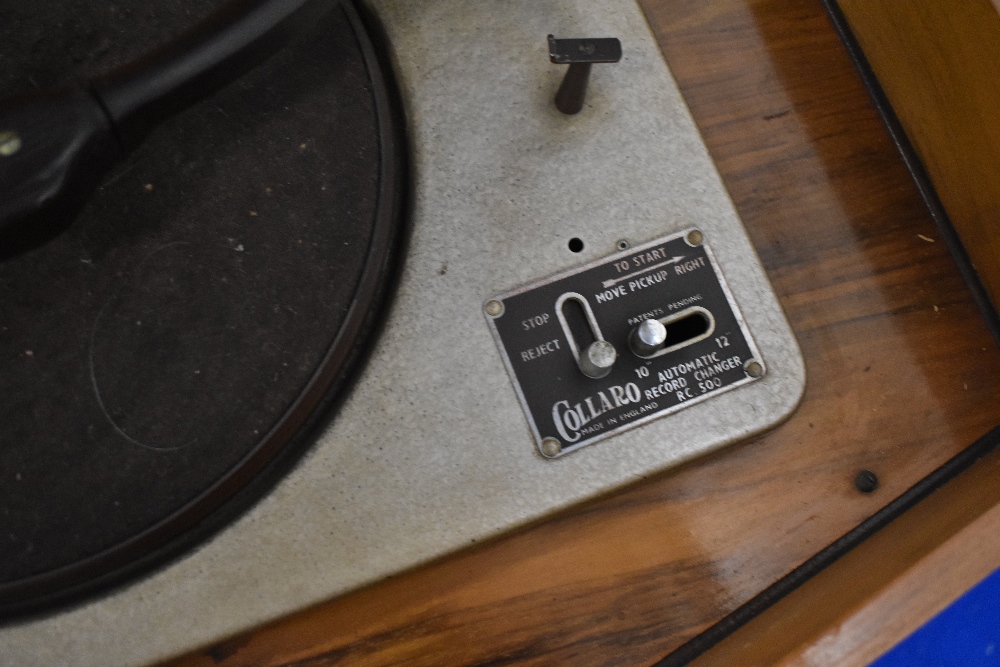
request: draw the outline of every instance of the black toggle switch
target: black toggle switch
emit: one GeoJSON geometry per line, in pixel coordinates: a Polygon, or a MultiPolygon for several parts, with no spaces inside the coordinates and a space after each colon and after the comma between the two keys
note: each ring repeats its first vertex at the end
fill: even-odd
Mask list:
{"type": "Polygon", "coordinates": [[[592,63],[618,63],[623,55],[620,40],[615,38],[569,39],[557,39],[552,35],[548,35],[550,62],[557,64],[569,64],[568,69],[555,98],[556,107],[564,114],[571,115],[578,113],[582,109],[586,93],[592,63]]]}

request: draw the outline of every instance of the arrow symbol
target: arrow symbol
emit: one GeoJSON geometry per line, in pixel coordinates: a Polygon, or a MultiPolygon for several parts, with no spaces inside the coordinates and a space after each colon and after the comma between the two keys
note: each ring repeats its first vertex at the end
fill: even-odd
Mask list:
{"type": "Polygon", "coordinates": [[[685,256],[676,256],[671,259],[645,268],[639,271],[614,279],[603,281],[602,286],[605,288],[610,288],[618,283],[629,279],[638,276],[645,274],[651,271],[664,266],[677,263],[684,260],[685,256]]]}

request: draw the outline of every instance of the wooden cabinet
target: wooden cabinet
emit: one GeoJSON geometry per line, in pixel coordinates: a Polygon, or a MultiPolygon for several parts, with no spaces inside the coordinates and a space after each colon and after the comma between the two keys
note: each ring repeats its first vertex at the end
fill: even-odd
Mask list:
{"type": "Polygon", "coordinates": [[[994,305],[1000,303],[1000,78],[1000,15],[991,0],[839,0],[839,5],[870,66],[923,165],[994,305]]]}

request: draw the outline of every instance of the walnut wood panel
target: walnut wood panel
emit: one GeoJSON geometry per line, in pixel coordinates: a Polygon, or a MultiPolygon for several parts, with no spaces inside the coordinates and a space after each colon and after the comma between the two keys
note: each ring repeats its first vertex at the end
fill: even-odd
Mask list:
{"type": "Polygon", "coordinates": [[[772,432],[500,539],[404,574],[177,660],[173,665],[267,665],[650,664],[713,625],[851,529],[1000,422],[1000,356],[818,0],[646,0],[647,14],[798,336],[807,361],[808,385],[803,405],[789,421],[772,432]],[[861,467],[877,471],[882,484],[873,494],[858,493],[851,481],[861,467]]]}
{"type": "Polygon", "coordinates": [[[1000,96],[997,74],[1000,69],[1000,16],[991,0],[840,0],[839,4],[902,125],[920,157],[994,304],[1000,304],[1000,169],[1000,125],[996,119],[1000,96]]]}
{"type": "Polygon", "coordinates": [[[995,546],[1000,527],[1000,487],[996,483],[1000,470],[1000,452],[994,452],[838,561],[691,663],[691,667],[781,667],[832,665],[839,667],[865,667],[1000,566],[1000,553],[995,546]]]}

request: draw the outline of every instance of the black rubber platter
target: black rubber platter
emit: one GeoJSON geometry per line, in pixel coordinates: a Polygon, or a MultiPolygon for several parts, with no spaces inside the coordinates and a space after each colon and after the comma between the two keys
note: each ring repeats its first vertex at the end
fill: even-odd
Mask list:
{"type": "MultiPolygon", "coordinates": [[[[404,158],[400,117],[368,35],[351,4],[333,4],[326,18],[250,74],[160,127],[132,157],[111,175],[67,233],[38,250],[0,264],[0,616],[8,619],[118,583],[184,550],[232,518],[266,490],[316,436],[375,331],[391,273],[401,222],[404,158]]],[[[123,64],[190,26],[212,9],[192,0],[163,3],[120,0],[97,3],[0,3],[0,96],[51,87],[123,64]]]]}

